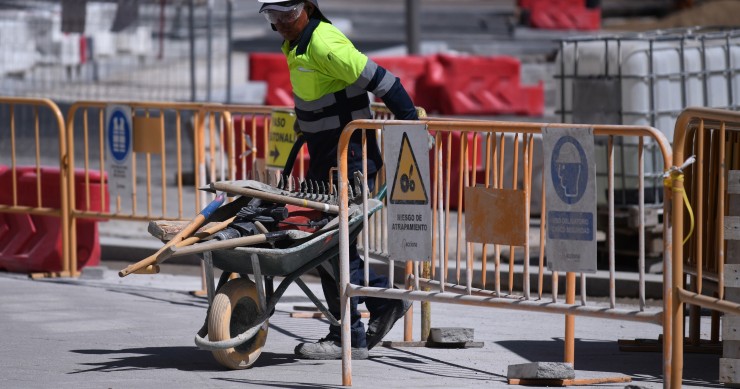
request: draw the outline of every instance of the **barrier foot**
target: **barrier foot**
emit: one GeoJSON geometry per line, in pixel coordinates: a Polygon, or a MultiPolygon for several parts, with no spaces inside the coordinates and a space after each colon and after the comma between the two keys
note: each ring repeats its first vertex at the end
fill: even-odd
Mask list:
{"type": "Polygon", "coordinates": [[[413,347],[439,348],[452,349],[482,348],[484,346],[484,342],[476,342],[474,341],[462,342],[442,343],[430,341],[383,341],[379,344],[384,347],[394,348],[413,347]]]}
{"type": "Polygon", "coordinates": [[[31,273],[29,274],[29,278],[36,280],[36,279],[53,278],[57,278],[72,277],[72,276],[71,272],[67,271],[61,271],[59,272],[41,272],[31,273]]]}
{"type": "Polygon", "coordinates": [[[591,385],[613,383],[626,383],[631,382],[631,377],[627,376],[613,376],[611,377],[595,377],[585,378],[563,379],[522,379],[512,378],[508,379],[508,385],[514,385],[539,386],[568,386],[591,385]]]}
{"type": "MultiPolygon", "coordinates": [[[[663,346],[662,336],[659,336],[658,339],[622,339],[618,340],[619,350],[625,352],[662,352],[663,346]]],[[[699,345],[692,344],[689,338],[685,338],[684,345],[684,350],[686,353],[703,354],[722,354],[722,343],[709,340],[702,339],[699,345]]]]}
{"type": "Polygon", "coordinates": [[[189,293],[193,296],[198,297],[207,297],[207,292],[205,289],[201,289],[201,290],[190,291],[189,293]]]}

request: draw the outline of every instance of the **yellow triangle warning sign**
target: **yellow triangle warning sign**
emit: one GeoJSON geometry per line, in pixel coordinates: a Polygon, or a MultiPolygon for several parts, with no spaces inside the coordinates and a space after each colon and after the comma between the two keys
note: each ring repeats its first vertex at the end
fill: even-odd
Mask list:
{"type": "Polygon", "coordinates": [[[402,139],[401,148],[398,157],[398,161],[391,191],[390,202],[394,204],[428,204],[428,198],[422,176],[419,171],[419,168],[407,135],[404,131],[402,139]]]}

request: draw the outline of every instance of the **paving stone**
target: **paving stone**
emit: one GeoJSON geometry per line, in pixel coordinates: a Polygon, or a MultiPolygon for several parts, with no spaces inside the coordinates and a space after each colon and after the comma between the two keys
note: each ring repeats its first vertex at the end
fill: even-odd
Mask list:
{"type": "Polygon", "coordinates": [[[575,379],[575,372],[572,364],[559,362],[532,362],[523,364],[511,365],[508,366],[507,378],[530,379],[575,379]]]}
{"type": "Polygon", "coordinates": [[[442,327],[438,328],[431,328],[430,335],[431,342],[442,343],[459,343],[472,342],[474,339],[474,328],[447,327],[442,327]]]}

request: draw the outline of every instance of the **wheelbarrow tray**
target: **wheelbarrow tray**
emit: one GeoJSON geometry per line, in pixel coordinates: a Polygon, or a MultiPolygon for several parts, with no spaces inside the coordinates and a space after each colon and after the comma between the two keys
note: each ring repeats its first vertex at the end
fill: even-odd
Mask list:
{"type": "MultiPolygon", "coordinates": [[[[337,227],[329,230],[316,232],[308,235],[303,239],[297,241],[295,246],[290,246],[286,248],[268,248],[251,246],[212,251],[213,266],[224,271],[243,274],[253,274],[251,256],[255,253],[259,260],[260,270],[263,275],[270,276],[283,276],[293,273],[308,262],[321,256],[328,260],[339,254],[339,231],[337,227]]],[[[354,241],[360,233],[363,222],[363,214],[360,208],[356,208],[360,211],[352,213],[348,223],[349,228],[350,242],[354,241]]],[[[374,199],[368,199],[368,217],[381,208],[383,203],[374,199]]]]}

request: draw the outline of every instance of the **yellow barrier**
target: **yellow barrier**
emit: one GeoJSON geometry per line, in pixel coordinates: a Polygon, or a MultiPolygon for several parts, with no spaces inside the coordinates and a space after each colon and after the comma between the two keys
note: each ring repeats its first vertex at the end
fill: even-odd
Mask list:
{"type": "MultiPolygon", "coordinates": [[[[682,378],[684,342],[684,304],[690,304],[689,342],[693,347],[700,344],[700,307],[712,309],[711,341],[719,342],[719,312],[740,315],[740,305],[737,301],[728,301],[725,296],[727,287],[738,288],[733,274],[739,264],[737,259],[730,263],[725,263],[729,245],[734,244],[737,251],[737,236],[726,236],[740,228],[737,218],[740,214],[740,184],[740,113],[736,112],[705,108],[687,108],[678,118],[675,129],[673,165],[665,189],[673,192],[673,252],[676,259],[673,270],[673,286],[675,295],[671,312],[673,319],[673,382],[680,382],[682,378]],[[697,161],[692,164],[684,162],[694,154],[697,161]]],[[[737,384],[737,375],[732,373],[733,382],[737,384]]]]}
{"type": "MultiPolygon", "coordinates": [[[[433,184],[431,198],[433,217],[431,277],[424,277],[417,262],[413,261],[413,290],[384,289],[350,284],[348,268],[349,244],[346,227],[348,193],[345,182],[340,184],[340,295],[346,297],[342,302],[342,318],[348,317],[349,297],[359,296],[404,299],[426,302],[439,302],[553,313],[566,315],[564,358],[566,362],[574,362],[574,316],[586,316],[658,324],[663,326],[665,387],[670,387],[671,345],[670,316],[664,315],[671,303],[670,281],[663,283],[664,302],[661,309],[645,309],[644,244],[641,251],[638,296],[639,305],[634,309],[616,308],[615,289],[625,281],[617,279],[615,268],[614,215],[614,152],[615,138],[629,139],[639,145],[636,157],[639,165],[639,212],[641,216],[640,241],[644,243],[644,189],[645,175],[644,168],[645,138],[654,143],[663,158],[664,166],[670,163],[672,156],[671,147],[663,134],[654,128],[637,126],[518,123],[487,121],[458,121],[424,120],[416,122],[401,121],[358,120],[348,124],[341,137],[337,158],[340,165],[340,177],[348,177],[346,160],[350,136],[357,130],[381,130],[389,124],[424,125],[434,139],[430,164],[433,184]],[[463,190],[479,182],[487,188],[516,189],[525,192],[526,205],[517,222],[529,227],[532,212],[530,208],[535,135],[542,134],[542,127],[592,129],[596,138],[607,143],[608,163],[608,203],[609,207],[607,239],[609,255],[609,306],[587,303],[586,274],[580,274],[581,301],[576,303],[576,273],[566,273],[565,303],[558,300],[558,272],[548,272],[552,280],[550,298],[544,297],[545,285],[544,251],[542,243],[539,251],[539,267],[532,273],[529,263],[531,241],[527,233],[523,247],[508,247],[508,266],[501,261],[503,246],[468,243],[463,226],[463,190]],[[485,278],[489,247],[493,249],[494,273],[492,282],[485,278]],[[480,287],[473,287],[473,268],[476,263],[481,267],[480,287]],[[450,262],[448,256],[455,241],[454,277],[449,274],[450,262]],[[521,289],[515,293],[515,273],[521,271],[521,289]],[[522,252],[524,260],[521,269],[517,269],[514,259],[522,252]],[[483,179],[479,180],[476,162],[483,161],[483,179]],[[531,295],[530,279],[536,279],[536,297],[531,295]],[[508,284],[503,288],[502,272],[507,272],[508,284]],[[453,170],[459,173],[457,177],[452,176],[453,170]],[[519,165],[523,179],[519,179],[519,165]],[[424,287],[435,289],[425,292],[424,287]]],[[[343,321],[343,385],[351,385],[351,369],[348,321],[343,321]]],[[[664,222],[664,277],[671,277],[670,225],[664,222]]],[[[664,213],[669,221],[670,196],[665,195],[664,213]]],[[[545,195],[543,190],[539,215],[546,215],[545,195]]],[[[544,227],[539,232],[539,240],[544,242],[544,227]]]]}
{"type": "MultiPolygon", "coordinates": [[[[63,116],[57,106],[51,100],[45,99],[15,98],[0,97],[0,107],[7,109],[9,114],[8,122],[0,123],[0,127],[8,131],[9,143],[2,142],[9,146],[9,158],[11,182],[9,187],[1,188],[10,199],[9,203],[0,205],[0,212],[11,213],[21,213],[59,217],[61,225],[62,245],[61,271],[53,275],[67,276],[76,273],[76,264],[70,261],[71,257],[75,255],[74,246],[67,245],[70,236],[69,221],[69,203],[67,182],[70,174],[67,157],[67,146],[63,116]],[[59,182],[49,184],[45,187],[58,187],[59,193],[59,206],[44,204],[42,200],[42,190],[44,186],[42,182],[41,168],[44,163],[41,159],[50,160],[59,168],[59,182]],[[22,202],[19,197],[18,172],[19,159],[32,166],[36,176],[34,200],[27,199],[22,202]],[[56,126],[50,129],[58,135],[54,138],[58,143],[58,156],[50,158],[42,152],[41,132],[47,128],[43,128],[40,120],[40,114],[46,114],[52,117],[44,123],[52,123],[56,126]],[[32,128],[24,127],[19,128],[16,119],[16,109],[21,107],[32,108],[32,128]],[[20,134],[33,134],[33,148],[18,148],[17,139],[20,134]],[[26,151],[30,151],[34,154],[30,156],[26,151]]],[[[2,157],[0,163],[4,163],[6,159],[2,157]]]]}

